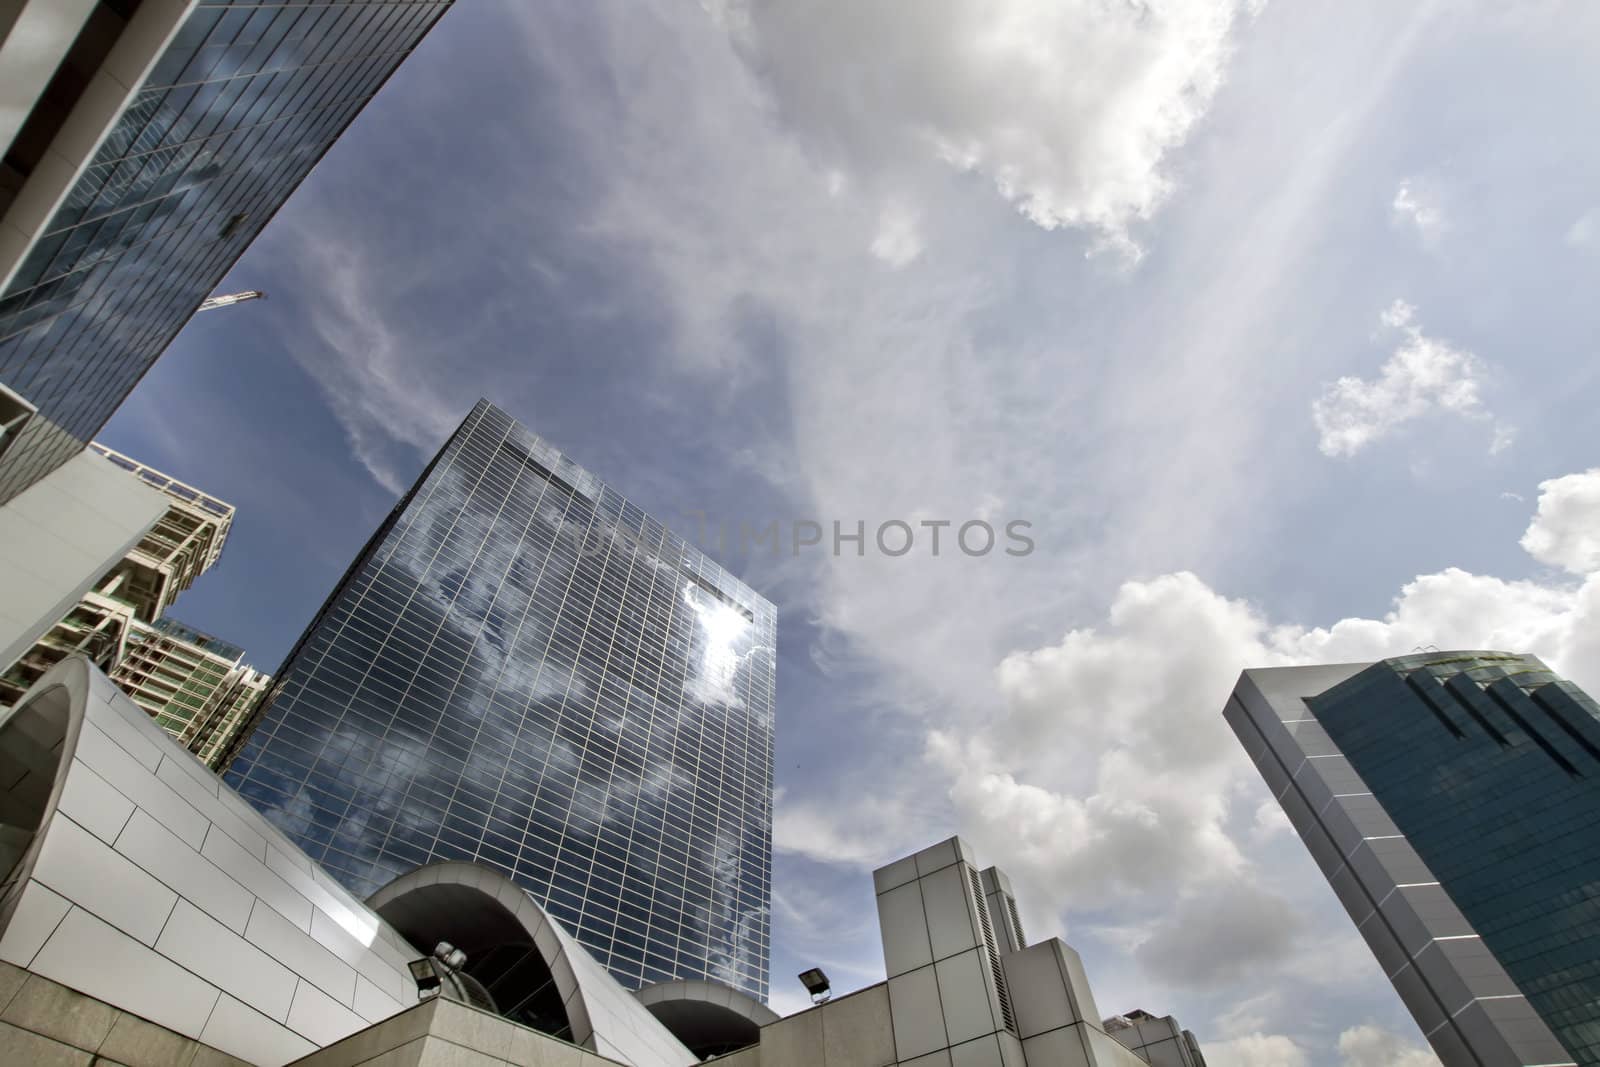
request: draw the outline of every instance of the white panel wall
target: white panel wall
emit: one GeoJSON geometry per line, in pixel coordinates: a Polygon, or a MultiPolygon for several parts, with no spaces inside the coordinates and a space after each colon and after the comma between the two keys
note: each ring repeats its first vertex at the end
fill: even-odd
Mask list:
{"type": "Polygon", "coordinates": [[[27,0],[8,33],[0,29],[0,68],[7,72],[6,78],[0,80],[0,152],[8,149],[94,8],[95,0],[27,0]]]}
{"type": "Polygon", "coordinates": [[[0,508],[0,672],[7,669],[73,608],[87,591],[143,536],[166,511],[167,501],[161,493],[137,481],[102,457],[85,451],[0,508]]]}
{"type": "Polygon", "coordinates": [[[952,838],[875,871],[874,876],[885,961],[893,1041],[898,1063],[931,1067],[1020,1067],[1023,1061],[1018,1037],[1007,1031],[983,929],[985,903],[975,890],[976,871],[970,849],[960,838],[952,838]]]}
{"type": "MultiPolygon", "coordinates": [[[[9,282],[27,251],[90,158],[177,27],[195,5],[195,0],[143,0],[103,63],[96,72],[0,222],[0,281],[9,282]]],[[[22,18],[27,18],[33,9],[77,8],[81,0],[31,0],[22,18]]],[[[27,88],[18,88],[17,103],[27,98],[27,88]]],[[[12,71],[10,62],[0,62],[0,70],[12,71]]],[[[59,41],[60,27],[51,33],[59,41]]],[[[14,130],[4,141],[9,145],[14,130]]]]}
{"type": "Polygon", "coordinates": [[[603,1056],[639,1067],[685,1067],[698,1061],[654,1016],[632,993],[625,989],[569,934],[552,920],[549,925],[571,965],[593,1032],[595,1051],[603,1056]]]}
{"type": "Polygon", "coordinates": [[[88,679],[81,735],[67,766],[57,811],[49,817],[35,864],[0,944],[1,958],[241,1058],[263,1065],[285,1064],[416,1003],[417,995],[405,963],[419,955],[373,913],[321,875],[309,859],[180,747],[100,673],[79,658],[54,669],[46,682],[68,670],[88,679]]]}
{"type": "MultiPolygon", "coordinates": [[[[884,949],[891,1032],[896,1062],[904,1067],[1142,1067],[1140,1058],[1104,1033],[1078,954],[1056,938],[1016,951],[1006,951],[1022,939],[1011,927],[1009,913],[996,918],[990,911],[991,900],[1004,907],[1012,889],[1004,873],[992,868],[979,875],[970,848],[959,838],[952,838],[873,872],[884,949]],[[992,962],[997,956],[1004,977],[1005,1001],[992,962]],[[995,938],[996,957],[991,957],[987,933],[995,938]]],[[[766,1064],[769,1036],[790,1022],[786,1020],[762,1029],[762,1064],[766,1064]]],[[[779,1058],[777,1067],[805,1060],[779,1058]]]]}

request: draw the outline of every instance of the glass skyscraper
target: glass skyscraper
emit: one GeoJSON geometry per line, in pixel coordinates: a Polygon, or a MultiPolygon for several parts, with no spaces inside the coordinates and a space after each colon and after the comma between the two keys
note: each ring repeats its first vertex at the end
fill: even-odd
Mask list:
{"type": "Polygon", "coordinates": [[[527,889],[627,986],[680,978],[711,978],[765,999],[769,956],[775,613],[771,604],[494,406],[480,402],[369,541],[285,662],[226,779],[346,886],[363,896],[419,864],[450,859],[490,864],[527,889]]]}
{"type": "Polygon", "coordinates": [[[0,464],[0,504],[5,502],[83,449],[279,207],[449,5],[449,0],[267,0],[263,2],[134,3],[99,0],[6,153],[0,208],[7,208],[0,233],[0,385],[37,412],[12,424],[0,464]]]}
{"type": "Polygon", "coordinates": [[[1225,714],[1445,1066],[1600,1064],[1600,705],[1533,656],[1469,651],[1422,654],[1365,664],[1245,671],[1225,714]]]}

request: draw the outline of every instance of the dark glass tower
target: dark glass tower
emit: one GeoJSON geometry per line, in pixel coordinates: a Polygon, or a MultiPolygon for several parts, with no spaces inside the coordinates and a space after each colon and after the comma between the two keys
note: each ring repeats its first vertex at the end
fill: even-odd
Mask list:
{"type": "Polygon", "coordinates": [[[1408,656],[1372,664],[1245,671],[1225,714],[1446,1067],[1600,1063],[1600,705],[1531,656],[1473,651],[1408,656]]]}
{"type": "Polygon", "coordinates": [[[37,410],[0,458],[0,504],[5,502],[82,450],[280,206],[444,11],[450,0],[271,0],[246,5],[208,0],[193,5],[101,1],[6,157],[7,181],[24,174],[27,182],[5,217],[6,246],[0,259],[0,383],[37,410]],[[20,261],[10,256],[12,240],[24,241],[20,261]],[[122,102],[106,110],[100,102],[111,95],[122,102]]]}
{"type": "Polygon", "coordinates": [[[416,865],[453,858],[492,865],[529,890],[626,986],[697,976],[715,979],[765,999],[769,948],[775,611],[769,603],[494,406],[481,401],[374,535],[285,661],[254,730],[227,772],[226,779],[344,884],[363,896],[416,865]]]}

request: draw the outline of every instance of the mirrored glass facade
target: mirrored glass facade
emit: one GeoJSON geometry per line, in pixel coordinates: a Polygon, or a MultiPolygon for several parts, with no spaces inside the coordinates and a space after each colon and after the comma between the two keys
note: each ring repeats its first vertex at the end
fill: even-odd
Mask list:
{"type": "Polygon", "coordinates": [[[1418,654],[1370,664],[1246,671],[1225,714],[1445,1066],[1492,1064],[1600,1065],[1600,776],[1600,705],[1533,656],[1487,651],[1418,654]]]}
{"type": "Polygon", "coordinates": [[[191,8],[0,294],[0,381],[39,409],[0,461],[0,504],[81,451],[296,186],[448,6],[450,1],[271,0],[248,3],[200,2],[191,8]]]}
{"type": "Polygon", "coordinates": [[[675,978],[709,977],[765,999],[769,953],[775,612],[771,604],[499,410],[481,401],[373,537],[289,656],[226,779],[335,876],[363,896],[419,864],[453,858],[492,865],[529,890],[628,987],[675,978]]]}
{"type": "Polygon", "coordinates": [[[1558,678],[1534,657],[1492,653],[1417,656],[1386,661],[1306,702],[1495,958],[1579,1064],[1600,1064],[1600,753],[1600,707],[1573,684],[1558,678]]]}

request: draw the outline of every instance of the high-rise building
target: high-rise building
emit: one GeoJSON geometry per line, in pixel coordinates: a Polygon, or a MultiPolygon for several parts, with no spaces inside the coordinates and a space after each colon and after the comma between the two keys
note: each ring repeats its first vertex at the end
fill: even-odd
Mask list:
{"type": "Polygon", "coordinates": [[[279,670],[254,728],[225,778],[343,883],[362,896],[431,860],[464,860],[494,867],[528,890],[627,987],[679,979],[715,979],[764,1000],[768,982],[775,614],[771,604],[499,409],[481,400],[362,550],[279,670]]]}
{"type": "Polygon", "coordinates": [[[230,533],[235,507],[117,452],[95,441],[88,447],[148,485],[161,491],[168,499],[167,511],[106,577],[117,597],[132,606],[135,617],[148,623],[158,619],[183,591],[218,561],[230,533]]]}
{"type": "Polygon", "coordinates": [[[304,0],[241,4],[210,0],[27,0],[0,13],[0,53],[8,77],[0,88],[0,471],[1,505],[81,451],[280,206],[450,4],[448,0],[304,0]]]}
{"type": "Polygon", "coordinates": [[[207,765],[216,768],[255,704],[270,686],[271,677],[242,663],[243,649],[189,627],[167,616],[150,624],[135,621],[130,625],[123,652],[109,673],[112,680],[169,733],[207,765]]]}
{"type": "MultiPolygon", "coordinates": [[[[164,616],[172,601],[218,560],[231,529],[235,507],[97,443],[28,492],[32,494],[83,464],[104,474],[84,487],[111,500],[139,485],[138,499],[158,502],[157,519],[141,521],[137,539],[116,559],[98,563],[99,580],[65,611],[53,607],[36,638],[0,671],[0,708],[9,707],[55,664],[76,653],[85,655],[193,753],[213,768],[230,748],[271,678],[242,663],[243,650],[164,616]]],[[[62,542],[69,545],[100,534],[98,527],[115,520],[58,496],[45,521],[56,524],[58,542],[36,546],[32,557],[19,565],[47,568],[62,542]]],[[[0,517],[28,514],[27,494],[0,509],[0,517]]]]}
{"type": "MultiPolygon", "coordinates": [[[[114,566],[127,555],[169,509],[165,496],[127,476],[102,456],[84,451],[0,508],[0,677],[66,621],[73,632],[54,635],[70,649],[87,642],[85,650],[98,657],[106,639],[94,635],[100,612],[115,605],[98,606],[92,620],[74,617],[74,610],[114,566]]],[[[0,706],[8,706],[20,690],[8,697],[0,693],[0,706]]]]}
{"type": "Polygon", "coordinates": [[[1224,713],[1445,1067],[1600,1065],[1600,750],[1600,707],[1576,686],[1554,675],[1535,656],[1467,650],[1414,655],[1373,663],[1244,671],[1224,713]]]}
{"type": "MultiPolygon", "coordinates": [[[[79,593],[77,602],[56,606],[43,618],[33,641],[0,667],[0,708],[7,707],[52,666],[67,655],[82,653],[108,674],[116,671],[135,623],[154,624],[182,591],[219,560],[234,518],[235,507],[94,442],[76,463],[108,472],[90,483],[98,494],[105,492],[106,483],[122,482],[115,489],[122,495],[134,481],[161,493],[140,493],[164,504],[154,521],[143,521],[137,540],[114,560],[100,562],[92,587],[79,593]]],[[[59,526],[56,539],[32,552],[26,566],[47,568],[63,543],[69,546],[95,534],[91,528],[106,521],[106,517],[59,498],[48,515],[40,518],[59,526]]],[[[28,509],[20,500],[0,508],[0,515],[28,509]]]]}

